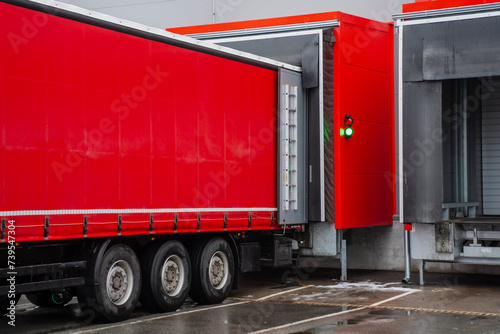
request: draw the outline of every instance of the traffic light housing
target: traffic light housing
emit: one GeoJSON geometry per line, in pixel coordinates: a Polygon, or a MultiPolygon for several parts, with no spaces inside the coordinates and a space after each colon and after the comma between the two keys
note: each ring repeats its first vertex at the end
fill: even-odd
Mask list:
{"type": "Polygon", "coordinates": [[[353,132],[352,126],[354,121],[353,120],[352,116],[346,114],[344,120],[345,129],[344,130],[344,135],[345,139],[349,139],[352,137],[354,130],[353,132]]]}

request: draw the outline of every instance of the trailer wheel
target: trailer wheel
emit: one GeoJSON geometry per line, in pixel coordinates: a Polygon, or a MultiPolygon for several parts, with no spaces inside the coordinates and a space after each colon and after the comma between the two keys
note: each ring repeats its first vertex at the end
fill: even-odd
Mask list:
{"type": "Polygon", "coordinates": [[[220,303],[225,300],[229,293],[233,283],[234,271],[234,260],[232,251],[228,243],[222,238],[214,238],[200,245],[194,250],[192,258],[193,268],[193,280],[190,292],[190,297],[199,303],[204,304],[213,304],[220,303]]]}
{"type": "Polygon", "coordinates": [[[180,308],[186,300],[189,292],[191,281],[191,266],[188,253],[184,246],[179,241],[168,241],[162,244],[155,245],[146,251],[141,262],[143,275],[143,281],[140,299],[141,304],[147,309],[152,312],[165,312],[174,311],[180,308]]]}
{"type": "Polygon", "coordinates": [[[49,290],[44,290],[46,291],[41,291],[30,293],[25,294],[26,298],[32,303],[42,308],[57,307],[62,307],[68,303],[72,300],[73,296],[72,291],[64,290],[59,293],[54,293],[49,290]]]}
{"type": "MultiPolygon", "coordinates": [[[[91,309],[97,317],[107,321],[114,322],[120,321],[128,318],[135,308],[138,302],[141,288],[141,273],[139,261],[135,253],[129,246],[123,245],[114,245],[105,252],[101,262],[96,264],[98,268],[95,280],[97,284],[92,286],[85,286],[80,289],[78,295],[80,307],[84,310],[91,309]]],[[[96,268],[88,268],[92,270],[96,268]]]]}

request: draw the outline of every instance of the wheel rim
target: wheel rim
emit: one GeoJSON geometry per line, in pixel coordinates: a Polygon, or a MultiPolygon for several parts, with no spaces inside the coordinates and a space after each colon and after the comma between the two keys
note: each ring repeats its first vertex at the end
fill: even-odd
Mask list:
{"type": "Polygon", "coordinates": [[[228,260],[226,254],[220,251],[216,251],[212,256],[210,260],[209,267],[209,279],[211,284],[214,288],[218,290],[222,289],[225,285],[228,279],[229,272],[228,267],[228,260]]]}
{"type": "Polygon", "coordinates": [[[185,272],[183,263],[180,257],[176,255],[171,255],[165,261],[162,269],[161,276],[162,287],[165,293],[170,296],[174,296],[178,295],[182,288],[185,278],[185,272]]]}
{"type": "Polygon", "coordinates": [[[132,292],[134,282],[133,273],[130,265],[126,261],[120,260],[114,263],[110,268],[107,277],[107,294],[112,303],[119,306],[125,304],[128,300],[132,292]]]}

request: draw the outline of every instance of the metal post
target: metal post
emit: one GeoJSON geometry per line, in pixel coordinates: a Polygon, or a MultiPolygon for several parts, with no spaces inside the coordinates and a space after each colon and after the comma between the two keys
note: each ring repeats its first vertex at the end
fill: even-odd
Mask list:
{"type": "Polygon", "coordinates": [[[422,287],[425,283],[424,278],[425,266],[425,262],[422,258],[422,260],[420,260],[419,266],[420,284],[422,287]]]}
{"type": "Polygon", "coordinates": [[[343,239],[341,241],[341,275],[340,280],[342,281],[346,281],[347,279],[347,259],[346,252],[347,248],[346,245],[346,241],[347,240],[343,239]]]}
{"type": "Polygon", "coordinates": [[[404,251],[405,255],[404,259],[405,263],[405,276],[402,282],[407,285],[410,280],[411,274],[411,267],[410,248],[410,244],[409,233],[411,232],[405,229],[404,234],[404,251]]]}
{"type": "MultiPolygon", "coordinates": [[[[399,213],[400,223],[404,224],[404,163],[403,154],[404,156],[403,147],[403,29],[402,20],[398,18],[397,23],[399,39],[398,42],[398,87],[399,91],[398,110],[398,128],[399,150],[399,171],[398,175],[399,187],[399,213]]],[[[411,269],[410,249],[409,238],[409,232],[405,228],[404,235],[405,271],[405,276],[402,282],[406,284],[410,281],[411,269]]]]}

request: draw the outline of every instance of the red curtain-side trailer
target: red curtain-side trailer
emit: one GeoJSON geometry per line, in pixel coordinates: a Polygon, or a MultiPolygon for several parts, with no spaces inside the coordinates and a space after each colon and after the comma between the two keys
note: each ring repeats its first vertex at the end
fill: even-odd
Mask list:
{"type": "Polygon", "coordinates": [[[148,310],[162,312],[177,310],[188,296],[200,303],[221,303],[238,283],[238,273],[260,270],[261,265],[291,266],[297,256],[337,256],[343,228],[392,224],[393,209],[392,26],[337,13],[337,24],[316,52],[323,65],[306,57],[301,64],[194,39],[49,0],[0,0],[0,259],[0,308],[9,312],[22,294],[39,307],[63,305],[76,296],[83,311],[108,321],[126,320],[139,302],[148,310]]]}

